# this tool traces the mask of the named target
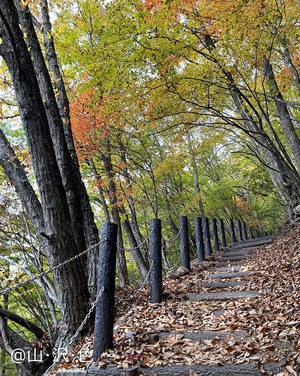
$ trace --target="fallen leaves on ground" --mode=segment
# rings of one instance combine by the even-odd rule
[[[283,375],[300,375],[300,321],[299,317],[300,299],[300,225],[292,227],[284,234],[276,238],[273,242],[254,252],[251,258],[246,260],[240,270],[257,272],[246,277],[247,284],[232,287],[211,289],[199,286],[199,282],[206,281],[205,276],[215,261],[207,262],[200,266],[194,265],[190,274],[176,280],[169,278],[164,278],[164,302],[160,304],[150,304],[148,286],[137,293],[132,289],[118,290],[116,299],[117,317],[114,334],[114,349],[102,355],[98,364],[102,367],[109,365],[124,367],[135,365],[146,366],[182,364],[232,364],[256,362],[260,365],[266,362],[279,361],[286,365]],[[260,294],[260,298],[237,300],[200,302],[183,300],[182,293],[200,293],[222,291],[242,291],[257,290]],[[74,350],[70,366],[84,367],[91,358],[93,343],[92,334]],[[205,332],[217,333],[215,337],[204,339],[193,339],[184,337],[186,332],[190,333]],[[83,362],[78,355],[80,349],[86,349],[86,357]],[[234,278],[229,281],[240,281],[244,278]],[[224,332],[225,336],[218,337],[218,332]],[[240,336],[234,336],[236,332],[245,334]]]

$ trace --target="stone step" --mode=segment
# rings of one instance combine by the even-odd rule
[[[91,365],[85,370],[59,370],[56,374],[56,376],[124,376],[154,375],[165,376],[186,376],[190,375],[205,376],[261,376],[262,374],[269,375],[276,375],[283,371],[284,367],[281,363],[270,362],[262,365],[257,362],[251,362],[253,363],[239,364],[215,365],[200,365],[202,364],[184,365],[158,366],[146,367],[131,367],[126,369],[117,367],[108,367],[100,369],[95,365]]]
[[[219,256],[214,257],[214,260],[219,261],[239,261],[248,259],[252,256],[250,255],[244,255],[236,256],[232,255],[227,255],[223,254],[225,255]]]
[[[212,266],[217,268],[227,266],[233,266],[244,265],[245,263],[245,261],[244,260],[234,261],[230,261],[226,260],[228,261],[216,261],[212,263]]]
[[[223,251],[215,253],[213,253],[213,256],[237,256],[250,255],[252,252],[252,250],[236,250],[234,251]]]
[[[245,241],[241,241],[234,243],[230,244],[226,247],[223,248],[225,249],[232,249],[239,248],[244,247],[242,248],[255,247],[261,247],[272,242],[273,241],[273,237],[265,237],[261,238],[253,239]]]
[[[226,332],[215,331],[211,331],[209,332],[161,332],[150,334],[150,336],[151,340],[156,341],[158,341],[160,337],[161,338],[167,338],[173,336],[180,338],[178,339],[183,338],[194,340],[220,339],[223,339],[228,337],[232,337],[232,336],[238,339],[241,339],[247,337],[247,336],[246,332],[242,331]]]
[[[225,300],[246,299],[251,298],[256,298],[260,296],[259,292],[254,290],[252,291],[239,291],[219,292],[205,293],[197,294],[187,293],[189,294],[185,294],[182,296],[190,300],[197,301],[205,301],[220,300],[224,301]]]
[[[232,266],[228,265],[230,266],[218,267],[213,267],[209,269],[209,272],[227,272],[239,272],[241,269],[242,265]]]
[[[246,277],[251,274],[253,274],[253,272],[245,271],[244,272],[240,272],[224,273],[212,273],[206,274],[204,275],[206,279],[229,279],[241,277],[242,278]]]
[[[198,285],[201,287],[207,288],[211,289],[222,288],[234,287],[244,285],[248,283],[248,281],[231,281],[225,282],[219,281],[221,282],[200,282]]]

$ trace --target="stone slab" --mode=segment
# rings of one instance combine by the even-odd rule
[[[239,261],[248,259],[252,256],[248,255],[241,255],[237,256],[231,255],[227,255],[223,254],[225,255],[216,256],[215,255],[214,260],[219,261]]]
[[[241,339],[247,337],[247,336],[246,332],[242,331],[228,332],[212,331],[210,332],[161,332],[150,334],[150,338],[153,340],[158,341],[160,337],[161,338],[167,338],[175,335],[184,338],[193,340],[197,340],[218,339],[216,338],[223,339],[232,336],[238,339]]]
[[[245,263],[245,261],[244,260],[241,260],[237,261],[217,261],[213,263],[213,266],[217,268],[220,267],[227,266],[231,266],[244,265]]]
[[[230,244],[226,247],[223,248],[225,249],[231,249],[245,247],[243,248],[252,247],[260,247],[270,243],[273,241],[273,237],[264,237],[262,238],[250,239],[246,241],[241,241],[234,243]]]
[[[238,278],[242,278],[246,277],[251,274],[253,274],[253,272],[245,271],[244,272],[220,273],[212,273],[206,274],[204,275],[206,279],[227,279]]]
[[[238,265],[236,266],[228,266],[222,267],[210,268],[209,271],[213,273],[228,272],[239,272],[241,268],[242,267]]]
[[[213,253],[213,256],[226,256],[224,257],[231,256],[244,256],[244,255],[248,256],[252,254],[252,250],[246,250],[240,249],[242,250],[226,251],[225,251]]]
[[[215,292],[209,293],[193,294],[191,293],[187,294],[182,295],[190,300],[199,301],[226,300],[244,299],[251,298],[255,298],[260,296],[259,292],[254,290],[252,291],[243,291]]]
[[[220,281],[221,282],[201,282],[198,284],[200,287],[209,288],[213,288],[211,289],[218,288],[224,288],[240,286],[249,283],[246,281],[228,281],[224,282]]]
[[[164,376],[188,376],[193,372],[197,374],[197,376],[262,376],[262,369],[259,369],[257,363],[249,363],[247,364],[212,365],[203,365],[199,364],[187,365],[160,366],[146,367],[136,367],[124,369],[115,367],[109,367],[101,369],[94,365],[90,366],[87,370],[81,371],[81,373],[68,373],[64,370],[58,371],[57,376],[101,376],[137,376],[141,375]],[[261,366],[265,374],[274,375],[282,372],[284,368],[281,363],[267,363]]]

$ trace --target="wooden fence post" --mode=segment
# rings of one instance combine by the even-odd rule
[[[247,230],[247,226],[245,221],[243,221],[242,224],[242,235],[244,240],[247,240],[248,238]]]
[[[205,245],[205,254],[208,256],[212,254],[211,239],[210,234],[209,223],[209,219],[206,217],[204,217],[203,220],[204,233]]]
[[[162,303],[162,294],[163,290],[162,285],[162,246],[161,225],[161,221],[158,219],[152,219],[150,222],[150,303]]]
[[[249,227],[249,233],[250,239],[253,239],[254,237],[253,231],[251,227]]]
[[[220,232],[221,238],[221,242],[222,248],[225,248],[227,246],[225,230],[224,221],[221,217],[219,220]]]
[[[101,229],[98,270],[97,289],[97,299],[99,293],[101,295],[96,305],[93,358],[95,360],[99,359],[100,355],[107,350],[113,348],[113,334],[114,312],[115,279],[116,273],[117,232],[117,224],[105,223]]]
[[[186,216],[181,216],[180,218],[179,216],[180,234],[180,238],[181,258],[181,265],[185,267],[190,271],[191,270],[190,261],[190,249],[189,245],[188,226],[188,220]]]
[[[196,243],[197,257],[198,263],[200,263],[205,260],[204,242],[203,237],[203,233],[202,218],[198,217],[197,216],[194,220],[195,231]]]
[[[236,237],[235,233],[234,222],[232,218],[230,219],[229,220],[229,228],[231,240],[231,243],[236,243]]]
[[[237,223],[238,237],[239,241],[243,241],[242,230],[242,225],[240,220],[238,220]]]
[[[216,218],[213,218],[212,221],[212,233],[214,245],[214,252],[219,252],[220,249],[219,244],[218,233],[217,222]]]

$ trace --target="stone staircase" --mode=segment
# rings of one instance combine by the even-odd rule
[[[263,237],[234,244],[213,255],[210,259],[209,264],[200,281],[194,282],[201,287],[205,288],[206,293],[189,293],[181,294],[180,298],[184,300],[207,302],[220,302],[253,299],[257,299],[260,295],[258,291],[247,289],[247,285],[251,279],[255,272],[243,271],[243,265],[251,256],[251,252],[260,248],[264,245],[272,241],[272,237]],[[276,375],[282,371],[282,366],[278,363],[269,363],[262,366],[254,361],[253,363],[212,365],[203,365],[199,364],[185,365],[156,366],[152,367],[134,367],[124,370],[114,367],[109,367],[99,370],[96,366],[92,365],[87,369],[83,371],[77,370],[59,371],[56,375],[60,376],[65,375],[73,376],[120,375],[134,376],[138,375],[199,376],[241,376]],[[247,334],[240,330],[233,332],[212,331],[162,332],[152,333],[150,336],[152,341],[157,341],[161,338],[170,338],[175,335],[179,338],[186,338],[194,341],[220,339],[230,336],[239,339],[245,338]],[[216,315],[224,315],[224,309],[220,308],[212,313]],[[238,290],[239,286],[243,286],[243,291]]]

